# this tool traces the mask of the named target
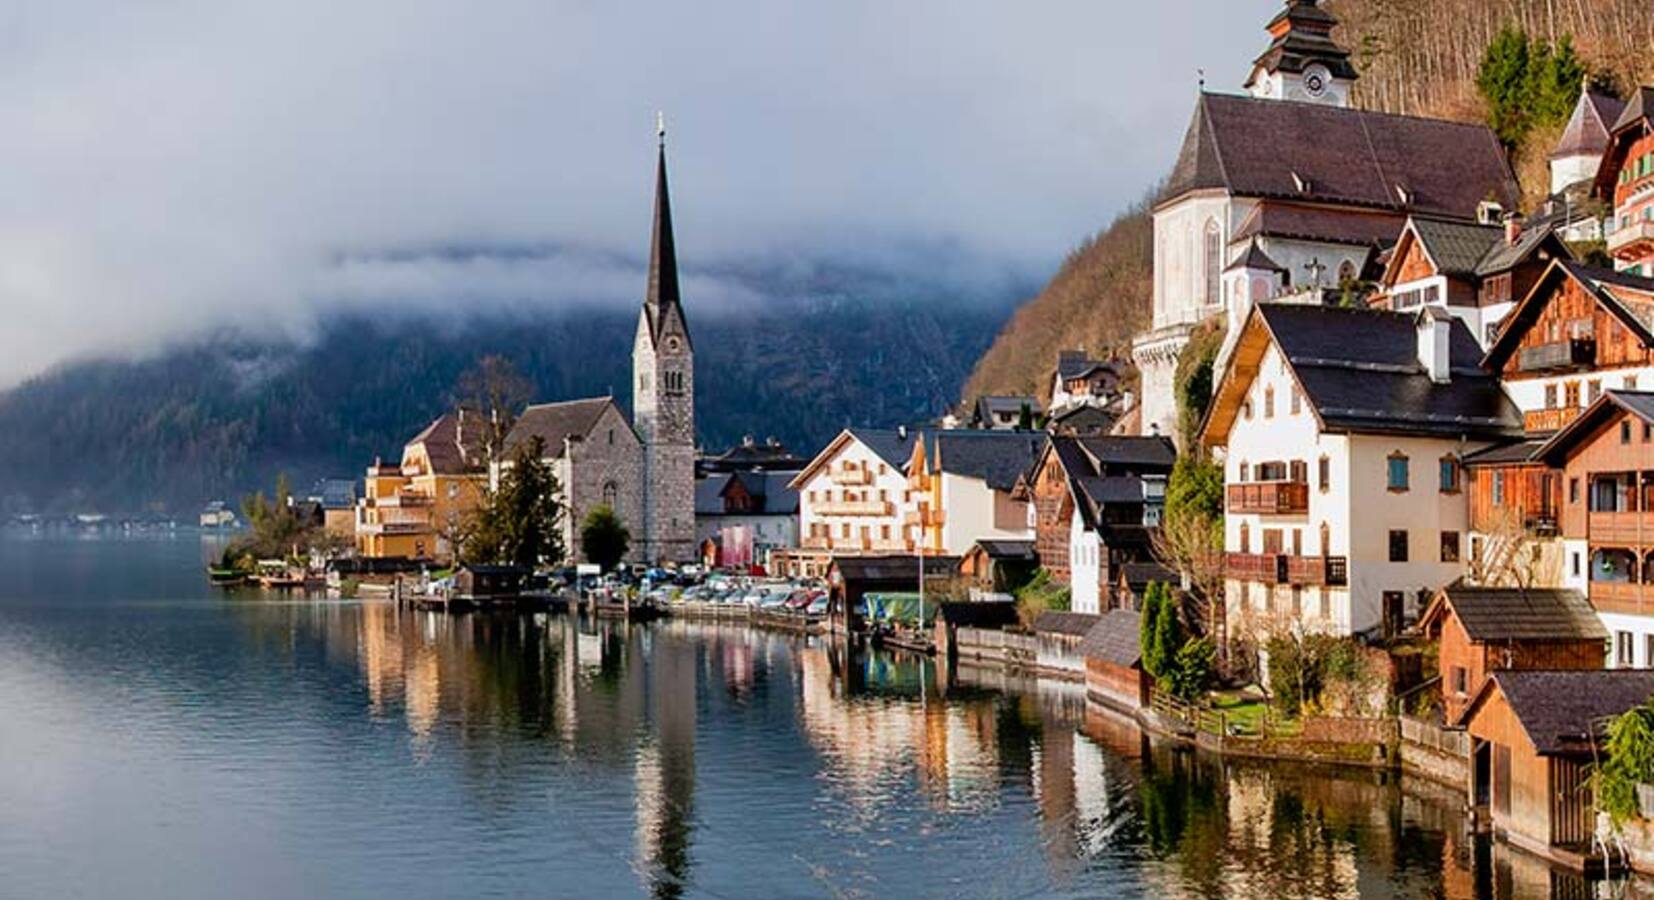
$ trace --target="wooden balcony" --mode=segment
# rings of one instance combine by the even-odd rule
[[[807,536],[801,539],[801,548],[809,550],[828,550],[832,549],[833,541],[831,537],[825,536]]]
[[[1303,514],[1308,512],[1309,492],[1308,483],[1292,481],[1266,481],[1229,484],[1226,489],[1227,510],[1231,513],[1245,513],[1270,515]]]
[[[1225,576],[1233,578],[1270,584],[1285,584],[1307,586],[1342,586],[1348,583],[1347,557],[1295,556],[1280,554],[1255,554],[1227,553],[1225,563]]]
[[[815,504],[814,511],[818,516],[893,516],[894,505],[889,501],[869,500],[871,501],[829,501]]]
[[[926,507],[918,510],[908,512],[904,518],[904,524],[911,526],[926,527],[940,527],[945,521],[945,512],[940,509],[933,509]]]
[[[872,484],[872,476],[871,471],[865,468],[858,467],[856,468],[846,468],[835,470],[831,473],[830,479],[835,484],[849,486],[859,486]]]
[[[904,553],[913,553],[912,544],[906,540],[893,538],[891,539],[874,539],[869,542],[869,549],[873,552]]]
[[[1654,585],[1625,582],[1592,581],[1589,585],[1589,599],[1593,607],[1600,612],[1645,615],[1654,614]]]
[[[1654,249],[1654,222],[1638,220],[1630,224],[1612,231],[1607,237],[1607,249],[1610,254],[1616,257],[1634,259],[1640,258],[1647,252]]]
[[[1581,411],[1580,407],[1564,407],[1560,408],[1532,410],[1524,413],[1524,429],[1531,433],[1547,433],[1559,430],[1575,420]]]
[[[1539,372],[1585,368],[1594,365],[1596,354],[1596,340],[1589,338],[1573,338],[1560,341],[1521,348],[1518,359],[1518,368],[1524,372]]]
[[[1609,544],[1629,547],[1641,547],[1654,542],[1654,511],[1627,511],[1623,512],[1592,512],[1588,514],[1588,537],[1592,545]]]

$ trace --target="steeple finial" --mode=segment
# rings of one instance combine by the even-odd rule
[[[666,135],[666,129],[664,115],[663,111],[657,110],[657,135],[659,144],[663,149]]]
[[[644,302],[645,311],[650,323],[651,331],[657,334],[667,311],[680,305],[678,274],[671,214],[664,143],[665,130],[663,114],[657,114],[657,135],[659,143],[655,197],[647,287]]]

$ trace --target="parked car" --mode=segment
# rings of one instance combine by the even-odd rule
[[[822,616],[827,613],[829,604],[829,596],[824,593],[813,598],[805,610],[806,614],[812,616]]]

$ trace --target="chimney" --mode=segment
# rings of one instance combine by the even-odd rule
[[[1121,393],[1121,409],[1125,411],[1131,410],[1135,405],[1135,397],[1134,392],[1128,389]]]
[[[900,440],[906,441],[908,432],[906,425],[898,425],[897,432]]]
[[[1434,383],[1447,384],[1450,379],[1450,349],[1451,315],[1434,307],[1425,307],[1416,317],[1417,356],[1419,362]]]
[[[1514,245],[1522,235],[1524,222],[1523,216],[1517,212],[1512,212],[1504,218],[1505,234],[1506,245]]]

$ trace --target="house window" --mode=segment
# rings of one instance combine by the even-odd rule
[[[1301,460],[1294,460],[1289,462],[1290,476],[1290,481],[1297,484],[1302,484],[1307,483],[1307,464]]]
[[[1302,596],[1302,586],[1295,584],[1291,586],[1291,605],[1293,618],[1298,619],[1302,618],[1303,607]]]
[[[1600,379],[1591,379],[1587,384],[1587,394],[1586,403],[1594,402],[1600,396],[1601,390],[1601,383]]]
[[[1471,551],[1471,558],[1472,562],[1479,563],[1482,558],[1482,546],[1481,539],[1477,537],[1472,537],[1470,545]]]
[[[1501,507],[1504,503],[1505,479],[1505,473],[1501,470],[1495,470],[1492,476],[1492,505]]]
[[[1248,463],[1243,461],[1239,465],[1239,475],[1238,480],[1241,482],[1247,482],[1249,479],[1250,471],[1250,467]]]
[[[1265,388],[1264,399],[1264,418],[1269,419],[1273,418],[1274,412],[1274,388],[1271,386]]]
[[[1460,561],[1460,537],[1458,531],[1447,531],[1443,530],[1440,537],[1440,561],[1446,563],[1456,563]]]
[[[1389,562],[1408,562],[1408,532],[1404,529],[1391,529],[1389,533]]]
[[[1579,500],[1579,481],[1578,477],[1571,477],[1568,482],[1569,488],[1569,504],[1577,504]]]
[[[1318,459],[1318,486],[1320,491],[1325,492],[1330,489],[1330,461],[1327,456],[1323,455]]]
[[[1388,491],[1401,492],[1409,490],[1409,458],[1398,452],[1388,457],[1387,480]]]
[[[1571,381],[1564,384],[1565,407],[1574,408],[1580,406],[1580,386],[1578,381]]]
[[[1327,523],[1323,522],[1319,527],[1320,554],[1324,557],[1330,554],[1330,529]]]
[[[1545,384],[1544,391],[1544,405],[1546,409],[1555,409],[1557,405],[1557,387],[1555,383]]]
[[[1243,522],[1240,526],[1239,534],[1240,548],[1240,553],[1245,554],[1250,553],[1250,532],[1248,524]]]
[[[607,430],[607,442],[610,446],[614,444],[615,433],[613,428]]]
[[[1242,415],[1245,420],[1252,420],[1252,405],[1249,399],[1242,402]]]
[[[1573,576],[1577,577],[1581,575],[1581,554],[1576,551],[1571,554],[1571,567]]]
[[[1633,652],[1634,648],[1632,633],[1627,631],[1617,631],[1616,636],[1616,646],[1615,663],[1618,668],[1630,668],[1634,666]]]
[[[1622,380],[1622,388],[1629,391],[1637,389],[1638,379],[1637,375],[1625,375]]]
[[[1290,414],[1295,416],[1301,412],[1301,395],[1298,389],[1294,387],[1291,392],[1290,401]]]
[[[1644,667],[1654,667],[1654,634],[1645,635],[1645,644]]]
[[[1455,694],[1462,697],[1468,694],[1468,673],[1465,667],[1459,666],[1453,666],[1451,684]]]
[[[1218,306],[1221,302],[1221,270],[1223,266],[1223,247],[1219,225],[1215,219],[1207,222],[1204,234],[1203,260],[1205,267],[1204,299],[1207,306]]]
[[[615,482],[611,481],[605,483],[602,489],[602,500],[603,504],[608,506],[612,509],[616,506],[618,491],[618,487]]]
[[[1645,422],[1642,429],[1642,439],[1644,443],[1648,443],[1652,439],[1654,439],[1654,425]]]
[[[1451,456],[1444,456],[1439,463],[1440,492],[1445,493],[1458,493],[1460,489],[1459,478],[1459,466],[1457,460]]]
[[[1620,424],[1620,444],[1625,445],[1631,443],[1632,427],[1629,419],[1623,419]]]
[[[1331,619],[1331,613],[1330,592],[1324,589],[1319,589],[1319,614],[1321,619],[1325,621]]]

